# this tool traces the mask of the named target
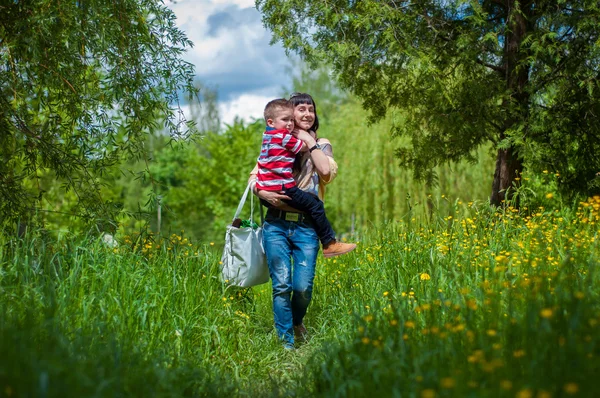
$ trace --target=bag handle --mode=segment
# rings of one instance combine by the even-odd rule
[[[239,217],[240,214],[247,199],[248,194],[252,184],[252,182],[249,182],[240,201],[235,213],[232,221]],[[252,206],[253,204],[253,198],[251,198]]]
[[[239,217],[247,199],[250,189],[255,182],[254,181],[250,181],[247,186],[237,208],[232,221]],[[252,193],[250,197],[251,199],[251,207],[250,220],[253,220],[254,199],[254,195]],[[264,222],[264,214],[262,205],[259,203],[261,223],[262,225]]]

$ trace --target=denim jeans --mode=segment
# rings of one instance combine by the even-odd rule
[[[326,216],[323,202],[317,197],[294,186],[294,187],[288,189],[284,189],[285,194],[291,198],[291,200],[283,200],[283,202],[296,209],[306,213],[311,217],[314,222],[314,228],[323,246],[325,246],[332,241],[335,240],[335,234],[329,221]]]
[[[272,283],[273,295],[273,307],[275,326],[279,337],[287,344],[294,344],[294,333],[293,326],[301,324],[305,315],[311,299],[317,257],[319,249],[319,239],[311,222],[296,222],[288,221],[277,218],[267,217],[263,225],[263,242]]]

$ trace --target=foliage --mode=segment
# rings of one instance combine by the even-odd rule
[[[3,221],[19,218],[30,219],[44,198],[45,193],[38,181],[46,175],[61,184],[61,191],[74,193],[79,204],[77,214],[92,217],[114,214],[101,195],[104,174],[123,157],[142,157],[145,135],[162,124],[169,133],[180,138],[191,133],[178,105],[178,93],[184,91],[193,92],[193,67],[181,59],[183,52],[192,44],[176,26],[174,14],[161,2],[150,0],[126,0],[115,3],[95,0],[83,2],[36,1],[6,1],[0,7],[0,187],[0,216]]]
[[[355,253],[334,259],[318,259],[314,298],[305,321],[311,340],[291,353],[284,351],[272,332],[271,294],[269,284],[242,290],[224,287],[218,279],[218,253],[208,245],[196,245],[180,234],[163,239],[150,235],[121,237],[118,247],[108,247],[98,240],[66,237],[50,243],[30,234],[25,241],[0,234],[0,355],[0,391],[6,395],[138,395],[143,395],[356,396],[377,392],[385,396],[537,396],[595,395],[599,356],[598,227],[600,220],[600,196],[581,203],[577,208],[490,211],[489,205],[457,204],[453,217],[437,212],[429,224],[394,223],[364,238]]]
[[[389,130],[394,122],[397,126],[405,121],[400,116],[388,117],[378,123],[367,125],[367,112],[362,109],[355,97],[349,96],[342,105],[338,106],[328,117],[319,133],[331,141],[336,161],[339,167],[339,175],[333,183],[328,186],[325,201],[328,215],[337,231],[344,232],[376,228],[386,221],[428,217],[437,209],[451,213],[453,209],[449,197],[467,202],[475,200],[485,200],[487,196],[484,186],[488,186],[492,179],[489,170],[494,164],[488,148],[483,147],[478,152],[478,162],[473,164],[465,161],[452,165],[441,165],[435,169],[439,177],[436,184],[429,184],[416,181],[412,179],[409,171],[399,167],[394,148],[406,142],[402,136],[390,141]],[[435,197],[442,199],[436,202]]]
[[[179,231],[183,229],[196,238],[222,239],[226,224],[230,223],[247,183],[250,172],[256,163],[264,129],[264,121],[258,121],[248,125],[241,121],[237,121],[232,125],[227,127],[221,132],[207,131],[201,140],[162,147],[154,156],[155,162],[150,165],[150,173],[157,185],[157,192],[163,196],[163,202],[166,207],[164,214],[165,230]]]
[[[394,134],[411,137],[411,144],[398,152],[402,165],[413,167],[416,177],[432,181],[434,166],[463,159],[473,160],[478,147],[491,142],[499,152],[492,192],[492,203],[499,204],[521,171],[523,159],[535,172],[548,169],[561,175],[560,185],[567,193],[597,191],[596,173],[600,170],[600,132],[597,121],[600,108],[599,71],[600,8],[595,0],[582,0],[554,2],[509,0],[384,2],[379,0],[322,2],[257,0],[257,6],[263,14],[265,23],[288,50],[294,50],[311,63],[324,62],[331,65],[342,87],[358,95],[375,120],[382,119],[389,109],[400,109],[405,120],[393,128]]]

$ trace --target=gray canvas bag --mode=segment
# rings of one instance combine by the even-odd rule
[[[236,227],[231,224],[227,226],[225,238],[225,245],[221,261],[221,274],[222,280],[225,284],[242,287],[249,287],[265,283],[269,281],[269,274],[267,262],[262,240],[262,226]],[[249,192],[253,183],[249,183],[245,190],[232,221],[238,219],[246,201]],[[254,196],[251,194],[250,224],[253,224]],[[261,226],[264,220],[262,208],[259,202],[261,221]]]

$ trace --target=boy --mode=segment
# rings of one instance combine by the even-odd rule
[[[307,150],[306,145],[291,134],[294,128],[294,109],[291,103],[284,99],[276,99],[268,103],[265,108],[264,115],[267,127],[263,135],[263,141],[260,155],[258,159],[258,179],[256,185],[257,190],[282,191],[292,200],[282,200],[288,205],[296,209],[307,213],[314,222],[316,232],[323,246],[323,256],[330,257],[345,254],[355,249],[356,244],[341,243],[336,241],[334,232],[326,216],[322,201],[313,195],[305,192],[298,188],[293,177],[292,170],[296,154],[303,150]],[[267,202],[261,201],[264,205],[269,206]]]

